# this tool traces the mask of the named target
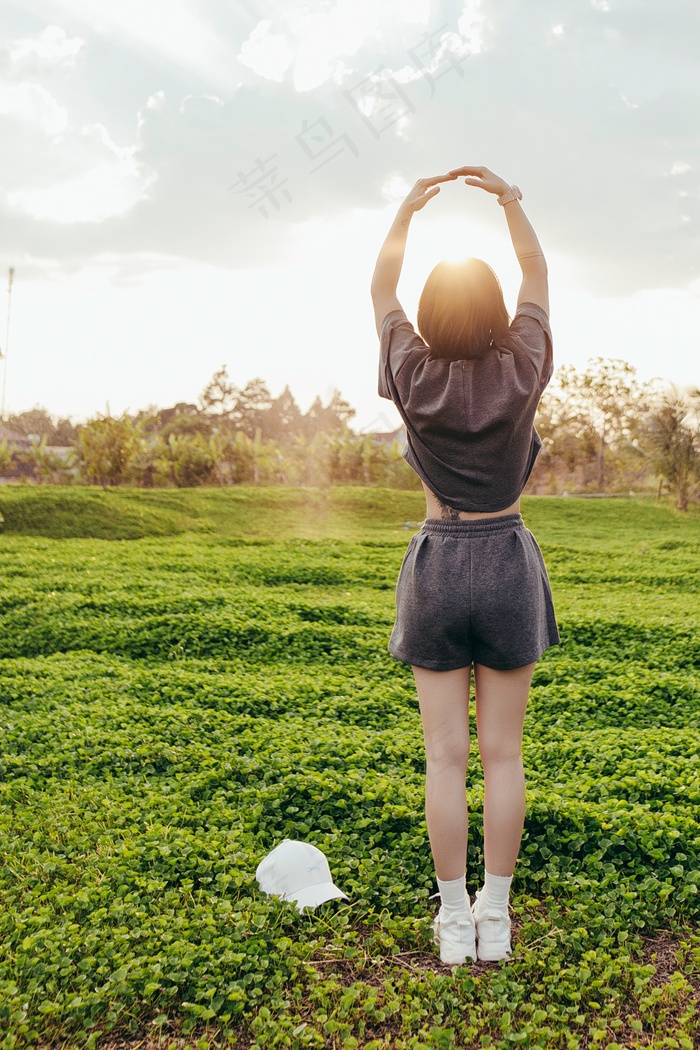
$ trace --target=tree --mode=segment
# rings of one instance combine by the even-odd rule
[[[235,436],[231,448],[231,458],[230,479],[235,484],[244,484],[252,481],[254,477],[254,467],[255,453],[252,439],[240,431]]]
[[[700,389],[681,391],[672,384],[653,407],[646,420],[646,437],[652,459],[658,472],[674,488],[676,508],[687,513],[689,492],[692,481],[700,478]]]
[[[138,412],[133,418],[134,424],[142,435],[154,435],[158,434],[167,439],[171,433],[180,434],[192,434],[199,433],[207,437],[212,432],[213,422],[195,403],[179,402],[173,406],[161,409],[154,405]]]
[[[270,410],[272,403],[271,395],[266,385],[262,379],[256,378],[249,381],[237,395],[233,419],[236,427],[253,440],[258,429],[263,430],[265,414]]]
[[[38,438],[46,437],[50,438],[53,434],[55,427],[52,419],[46,409],[37,405],[32,409],[18,414],[10,415],[7,420],[7,427],[26,437],[34,435]]]
[[[235,410],[239,392],[228,376],[227,366],[223,364],[220,369],[216,372],[205,388],[200,396],[200,403],[204,412],[211,415],[225,419],[230,419],[233,415]]]
[[[13,460],[13,453],[5,439],[0,442],[0,476],[4,476],[11,468]]]
[[[635,443],[653,392],[653,384],[641,384],[636,377],[636,370],[624,360],[598,358],[589,360],[587,369],[581,373],[572,366],[563,365],[557,372],[556,386],[545,392],[541,402],[536,424],[547,453],[551,460],[558,459],[570,469],[590,465],[590,483],[595,483],[599,491],[604,491],[609,481],[607,467],[610,452],[630,458],[640,459]],[[584,470],[584,483],[588,474]]]
[[[320,398],[316,397],[306,414],[302,418],[303,431],[310,440],[318,433],[334,434],[343,434],[348,428],[350,419],[355,415],[355,411],[348,402],[343,399],[340,392],[336,389],[327,405],[323,405]]]
[[[324,408],[318,395],[302,418],[303,432],[307,439],[311,440],[319,433],[323,431]]]
[[[355,411],[346,400],[343,399],[339,390],[335,389],[331,398],[324,411],[325,417],[325,429],[330,432],[343,433],[347,430],[350,419],[355,415]]]
[[[329,441],[329,465],[331,482],[339,484],[348,483],[359,483],[363,481],[365,475],[363,459],[365,437],[361,435],[357,436],[347,429],[343,432],[331,435]]]
[[[66,447],[74,445],[78,435],[79,427],[68,417],[63,418],[58,418],[56,422],[53,435],[50,436],[48,443],[57,446]]]
[[[178,487],[195,487],[212,481],[216,464],[207,440],[200,434],[171,434],[167,440],[161,439],[159,447],[160,454],[156,460],[155,466],[158,473],[169,480]]]
[[[263,484],[279,480],[278,473],[278,467],[280,460],[279,452],[274,443],[263,440],[261,427],[257,427],[251,443],[252,455],[252,468],[253,474],[252,478],[254,485]]]
[[[126,475],[130,459],[138,448],[138,435],[129,417],[125,414],[118,418],[110,417],[94,417],[79,429],[77,446],[82,469],[88,480],[103,486],[119,484]]]
[[[150,487],[158,484],[163,481],[158,472],[158,462],[162,452],[162,440],[158,435],[150,433],[145,428],[148,422],[142,419],[136,427],[138,438],[123,475],[122,481],[128,484],[135,484],[141,487]],[[168,484],[171,480],[169,470],[165,480]]]
[[[7,422],[7,426],[26,437],[34,436],[39,439],[46,439],[46,443],[50,446],[61,446],[66,447],[72,444],[77,438],[78,426],[72,422],[70,418],[60,418],[55,423],[46,409],[40,406],[36,406],[30,410],[17,414],[9,416]]]
[[[303,430],[301,411],[287,385],[277,399],[272,401],[269,409],[264,416],[263,432],[266,438],[284,443],[288,443]]]
[[[161,416],[164,410],[159,409],[156,405],[151,404],[146,408],[140,410],[131,417],[134,425],[142,435],[154,435],[158,433],[163,425]]]
[[[312,486],[326,486],[330,485],[329,445],[330,439],[328,435],[318,431],[310,440],[304,433],[295,436],[285,450],[286,461],[284,471],[288,483]]]
[[[201,413],[197,411],[195,415],[188,412],[169,414],[163,423],[160,433],[163,438],[167,440],[170,435],[198,435],[208,439],[213,432],[212,420]]]

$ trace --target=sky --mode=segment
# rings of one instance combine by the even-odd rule
[[[0,349],[6,416],[41,404],[55,417],[85,418],[196,401],[214,372],[224,364],[237,387],[261,376],[274,397],[288,384],[302,410],[337,388],[356,410],[356,429],[390,429],[400,422],[394,406],[377,396],[377,341],[368,289],[376,255],[402,198],[416,179],[467,164],[486,165],[519,188],[548,260],[556,364],[584,368],[592,357],[621,358],[634,366],[641,380],[659,377],[683,386],[700,384],[700,7],[695,0],[453,0],[20,0],[0,8]],[[413,321],[422,284],[437,261],[476,255],[498,272],[512,315],[520,276],[496,198],[461,182],[450,183],[413,219],[398,296]],[[8,268],[14,271],[8,333]]]

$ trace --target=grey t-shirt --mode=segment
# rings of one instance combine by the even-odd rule
[[[533,422],[540,397],[552,376],[553,366],[551,329],[545,311],[534,303],[521,303],[502,342],[477,359],[449,360],[431,357],[429,349],[401,309],[390,312],[383,321],[380,338],[379,395],[394,402],[406,425],[407,443],[403,451],[404,458],[439,500],[459,510],[490,512],[506,509],[519,497],[529,477],[542,444]]]

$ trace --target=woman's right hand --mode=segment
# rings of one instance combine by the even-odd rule
[[[448,171],[451,176],[465,176],[464,180],[466,184],[479,187],[490,193],[500,196],[510,190],[510,184],[489,169],[483,166],[464,166]]]
[[[456,174],[448,173],[440,176],[418,179],[402,203],[401,208],[411,213],[422,209],[430,199],[440,192],[440,183],[444,182],[453,181],[457,178]]]

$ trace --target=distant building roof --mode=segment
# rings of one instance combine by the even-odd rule
[[[402,443],[406,441],[406,427],[402,424],[393,431],[385,432],[372,432],[371,437],[378,443],[391,445],[396,441]]]

